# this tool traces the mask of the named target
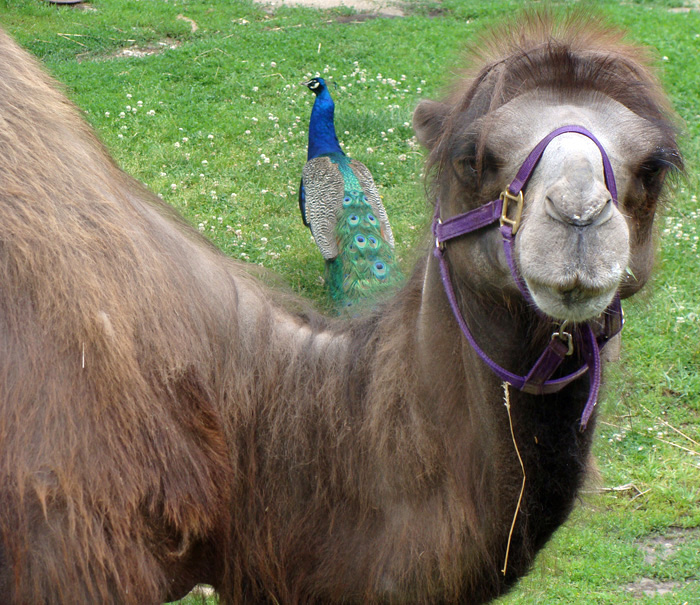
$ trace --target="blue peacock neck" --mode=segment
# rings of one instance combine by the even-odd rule
[[[307,161],[321,155],[332,153],[343,153],[336,135],[334,121],[334,103],[330,94],[324,83],[317,95],[312,109],[309,127],[309,138]]]

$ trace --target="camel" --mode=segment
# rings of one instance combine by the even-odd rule
[[[224,603],[484,603],[507,591],[531,566],[534,556],[569,515],[586,474],[597,413],[595,403],[602,376],[601,346],[619,337],[618,297],[627,298],[642,288],[652,270],[654,214],[666,175],[682,165],[670,108],[645,52],[612,29],[576,16],[561,22],[536,14],[482,36],[468,58],[468,67],[442,101],[422,101],[413,115],[416,134],[428,150],[429,195],[435,214],[429,248],[398,293],[356,319],[329,319],[260,284],[243,266],[224,256],[147,189],[119,169],[79,114],[40,67],[3,32],[0,37],[0,593],[6,603],[157,603],[182,597],[197,583],[212,584]]]

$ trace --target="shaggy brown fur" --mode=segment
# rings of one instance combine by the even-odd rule
[[[430,261],[419,263],[404,290],[369,317],[341,324],[288,312],[272,296],[174,216],[156,197],[117,168],[77,113],[28,55],[0,32],[0,595],[10,603],[155,603],[181,596],[197,582],[212,583],[228,603],[421,602],[483,602],[506,590],[528,568],[535,553],[568,514],[586,467],[591,434],[576,431],[588,387],[586,378],[547,398],[513,394],[513,418],[528,474],[527,488],[512,543],[507,576],[500,573],[522,476],[510,436],[500,383],[478,360],[457,329]],[[476,118],[541,76],[560,87],[560,70],[572,69],[592,88],[602,77],[602,93],[632,86],[635,107],[656,124],[665,112],[663,97],[629,47],[596,32],[550,44],[548,29],[537,27],[522,47],[545,59],[494,59],[454,97]],[[501,299],[495,304],[463,303],[469,322],[501,362],[522,371],[537,354],[522,351],[522,342],[534,341],[540,319],[518,303]],[[434,158],[459,155],[448,143],[471,128],[469,122],[450,124]],[[475,285],[458,276],[459,297],[465,302]],[[474,200],[483,194],[475,185],[464,194]],[[658,187],[646,203],[652,210]]]

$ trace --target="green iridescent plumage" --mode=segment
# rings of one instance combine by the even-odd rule
[[[309,147],[308,160],[303,170],[300,192],[300,206],[305,225],[309,226],[326,262],[326,282],[331,299],[338,310],[370,304],[380,294],[400,281],[402,277],[394,257],[394,240],[387,215],[370,172],[364,165],[344,155],[336,137],[333,119],[334,105],[324,81],[318,77],[307,84],[317,95],[312,111],[309,129]]]

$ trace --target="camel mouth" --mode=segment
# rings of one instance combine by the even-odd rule
[[[538,308],[547,315],[557,320],[563,321],[584,322],[599,317],[611,303],[616,293],[618,284],[611,287],[585,287],[580,284],[572,287],[558,288],[525,279],[525,281],[533,300]]]

